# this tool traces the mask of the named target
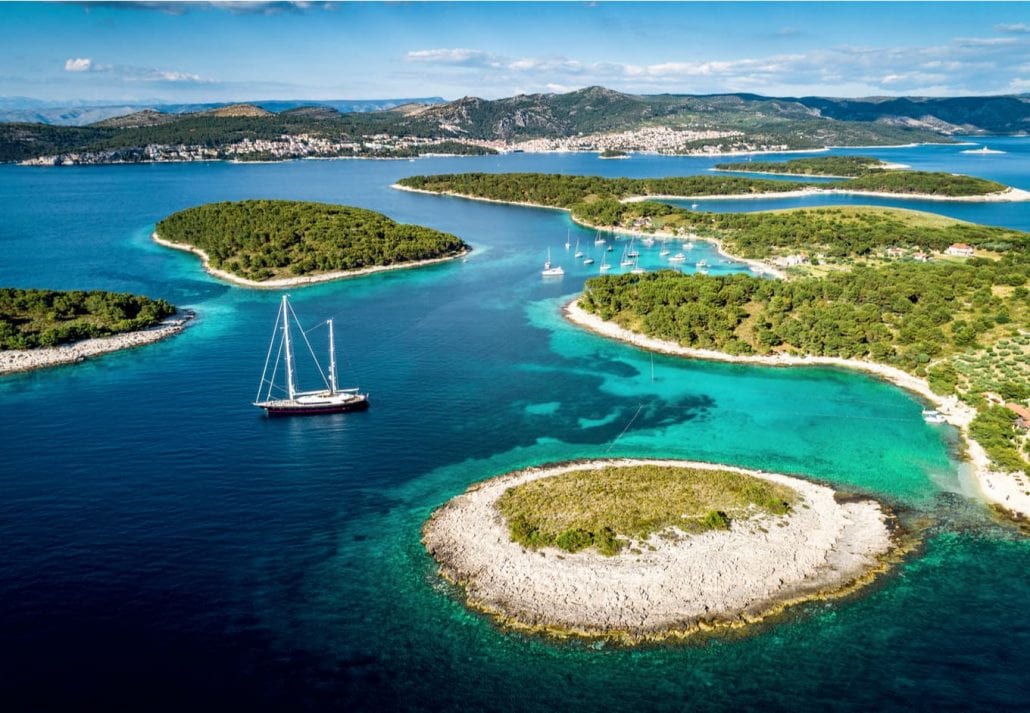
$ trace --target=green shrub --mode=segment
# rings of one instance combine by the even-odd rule
[[[712,511],[708,512],[700,522],[704,530],[729,530],[731,522],[730,519],[723,511]]]
[[[561,549],[570,552],[576,552],[591,546],[595,543],[592,533],[577,528],[564,531],[555,538],[555,545]]]

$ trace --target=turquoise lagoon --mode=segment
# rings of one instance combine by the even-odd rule
[[[572,224],[564,213],[399,192],[388,186],[407,174],[463,171],[555,171],[612,175],[678,175],[706,171],[714,159],[643,157],[614,162],[583,155],[511,156],[414,161],[303,161],[263,165],[193,164],[46,169],[0,166],[0,285],[128,290],[165,298],[198,311],[197,323],[174,340],[68,367],[0,380],[0,632],[3,642],[0,697],[18,708],[101,706],[180,709],[186,706],[265,709],[428,710],[814,710],[1022,708],[1030,698],[1030,543],[976,498],[956,454],[955,432],[923,423],[919,399],[873,378],[838,370],[756,368],[653,356],[565,324],[558,310],[598,268],[576,265],[563,248],[568,231],[589,253],[595,235]],[[598,455],[682,457],[794,473],[885,500],[924,535],[922,547],[858,598],[800,607],[751,633],[635,650],[507,633],[461,604],[460,595],[439,580],[419,541],[421,524],[433,509],[477,480],[523,466]],[[307,199],[354,204],[458,234],[477,248],[467,260],[293,290],[293,303],[306,321],[336,317],[344,381],[371,391],[368,413],[306,419],[268,420],[251,406],[280,293],[232,288],[205,275],[194,257],[162,249],[148,239],[154,223],[170,212],[204,202],[258,197]],[[1008,154],[973,158],[954,146],[852,151],[928,169],[969,172],[1030,190],[1030,139],[999,139],[988,144]],[[1030,229],[1026,204],[955,204],[885,201],[982,222]],[[542,280],[539,273],[548,248],[568,273],[559,281]],[[746,210],[769,207],[758,201],[719,201],[703,209]],[[699,245],[714,273],[743,270]],[[644,266],[661,264],[654,251],[645,251]]]

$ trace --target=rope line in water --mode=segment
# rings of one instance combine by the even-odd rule
[[[645,405],[643,403],[638,406],[637,411],[620,434],[616,437],[608,447],[605,452],[609,452],[617,443],[622,436],[627,432],[641,412]]]

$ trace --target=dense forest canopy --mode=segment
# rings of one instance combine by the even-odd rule
[[[154,325],[175,312],[176,307],[163,300],[129,294],[100,291],[61,291],[34,289],[0,288],[0,350],[48,347],[79,340],[139,330]]]
[[[937,393],[955,393],[976,406],[984,407],[983,392],[990,391],[1019,402],[1030,398],[1030,385],[1018,364],[1026,365],[1030,336],[1030,260],[1025,247],[996,260],[973,259],[966,262],[898,263],[875,268],[862,266],[825,276],[772,281],[748,275],[719,276],[687,275],[671,270],[639,275],[606,275],[589,280],[580,301],[584,308],[629,329],[689,347],[717,350],[731,354],[788,354],[867,359],[894,366],[928,379]],[[1011,425],[1014,416],[983,408],[975,423],[985,437],[981,442],[996,463],[1010,470],[1027,468]]]
[[[856,178],[830,184],[832,187],[847,190],[882,192],[904,194],[927,194],[937,196],[963,197],[984,195],[1004,191],[1007,187],[999,183],[976,177],[944,173],[917,171],[877,171]]]
[[[824,156],[794,159],[785,161],[755,161],[720,163],[714,166],[716,170],[741,172],[790,174],[813,176],[857,177],[883,169],[884,163],[876,158],[857,156]]]
[[[878,171],[860,177],[816,186],[803,182],[742,177],[704,175],[680,177],[642,178],[614,178],[557,174],[525,173],[467,173],[409,177],[399,180],[399,185],[422,190],[517,202],[527,202],[556,207],[571,208],[578,203],[604,199],[620,200],[631,197],[664,196],[701,197],[705,196],[758,194],[807,190],[818,188],[864,191],[879,191],[903,194],[922,193],[943,196],[963,197],[996,193],[1006,189],[1004,185],[971,176],[910,171]]]
[[[947,173],[884,169],[882,162],[874,158],[850,156],[828,156],[797,159],[784,162],[741,162],[716,164],[715,168],[726,171],[749,172],[763,172],[817,176],[842,176],[849,180],[820,185],[825,188],[905,194],[922,194],[958,197],[982,195],[1004,191],[1007,187],[999,183],[975,177]]]
[[[163,239],[201,249],[207,254],[212,266],[254,281],[400,264],[457,255],[469,248],[459,237],[421,226],[400,224],[379,213],[354,207],[299,201],[249,200],[208,204],[175,213],[157,224],[157,234]]]

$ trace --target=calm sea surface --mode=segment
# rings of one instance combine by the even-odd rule
[[[592,253],[594,236],[557,212],[398,192],[389,184],[410,174],[483,170],[645,176],[703,173],[712,159],[640,157],[614,162],[574,154],[404,161],[305,161],[262,165],[197,164],[41,169],[0,166],[0,285],[121,290],[162,297],[199,312],[197,323],[172,340],[82,364],[0,379],[0,705],[6,710],[131,708],[417,710],[713,710],[1026,709],[1030,695],[1030,541],[988,514],[956,459],[954,431],[924,424],[916,398],[872,378],[830,369],[779,370],[693,362],[655,356],[596,337],[564,323],[557,310],[599,267],[575,266],[563,247],[567,234]],[[804,606],[752,634],[636,650],[556,642],[499,631],[487,618],[467,612],[419,545],[420,526],[433,509],[477,480],[532,464],[604,455],[681,457],[796,473],[885,500],[925,534],[922,548],[866,593],[849,601]],[[368,413],[301,419],[266,420],[252,405],[280,293],[233,288],[207,277],[194,257],[155,246],[148,238],[155,222],[173,211],[205,202],[259,197],[319,200],[357,205],[458,234],[477,248],[467,261],[297,289],[291,300],[307,323],[336,317],[343,381],[372,392]],[[925,169],[971,173],[1030,190],[1030,139],[988,140],[1006,155],[964,156],[956,146],[853,151]],[[748,210],[828,203],[898,205],[1030,231],[1028,204],[957,204],[839,199],[704,202],[702,210]],[[686,265],[705,257],[715,274],[741,270],[699,244]],[[547,282],[539,273],[549,247],[567,275]],[[643,266],[660,265],[657,249],[644,249]]]

